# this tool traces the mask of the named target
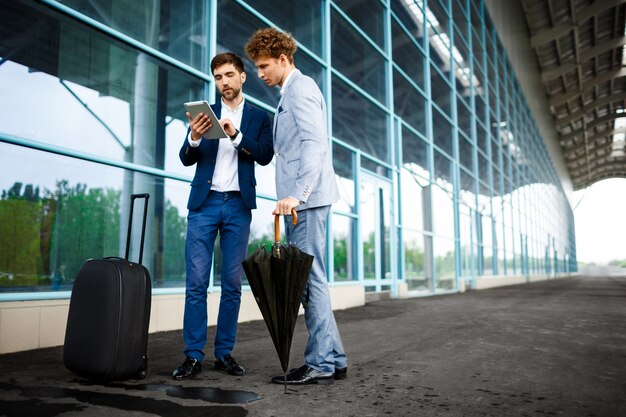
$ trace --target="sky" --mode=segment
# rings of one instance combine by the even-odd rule
[[[574,211],[576,238],[577,256],[578,262],[605,264],[612,260],[619,259],[626,259],[626,178],[614,178],[600,181],[583,190],[573,192],[572,205]]]

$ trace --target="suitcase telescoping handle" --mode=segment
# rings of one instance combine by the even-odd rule
[[[150,195],[147,193],[143,193],[141,194],[132,194],[131,197],[130,213],[129,217],[127,239],[126,246],[125,259],[128,260],[129,256],[131,234],[133,215],[134,205],[135,199],[140,198],[145,199],[143,216],[141,237],[139,258],[138,263],[140,264],[142,263],[145,234],[147,215],[148,203]]]

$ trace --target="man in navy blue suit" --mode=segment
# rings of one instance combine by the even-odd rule
[[[221,293],[214,346],[215,368],[233,375],[243,375],[246,371],[231,355],[236,339],[237,325],[241,296],[242,262],[246,256],[251,220],[251,210],[256,208],[256,181],[254,171],[255,162],[264,165],[269,164],[273,156],[272,132],[268,114],[247,104],[241,90],[247,76],[241,58],[232,53],[223,53],[215,56],[211,62],[211,70],[222,99],[212,107],[229,139],[204,139],[203,135],[211,128],[211,122],[207,115],[201,114],[194,118],[187,114],[191,124],[179,154],[184,166],[197,165],[187,206],[189,211],[186,244],[186,292],[183,331],[185,360],[173,373],[174,380],[183,380],[194,376],[200,372],[207,340],[207,290],[209,283],[215,240],[219,232],[222,255],[221,276]]]

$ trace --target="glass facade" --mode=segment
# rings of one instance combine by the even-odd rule
[[[577,269],[573,214],[522,91],[486,9],[481,0],[328,0],[287,2],[244,0],[133,1],[129,0],[0,0],[0,198],[0,300],[68,297],[78,269],[87,258],[124,255],[130,193],[151,193],[144,262],[153,276],[155,292],[181,292],[184,285],[184,246],[189,185],[195,167],[183,167],[177,155],[188,128],[182,102],[217,97],[208,66],[213,54],[229,50],[244,56],[243,45],[259,27],[276,26],[293,34],[299,44],[295,65],[317,81],[327,100],[333,159],[341,196],[329,218],[327,267],[331,284],[360,283],[369,291],[394,291],[400,282],[417,295],[459,291],[461,283],[472,286],[479,277],[567,273]],[[254,212],[249,249],[273,241],[274,166],[257,167],[258,209]],[[272,115],[279,98],[278,89],[269,89],[257,78],[253,63],[246,59],[247,81],[244,88],[248,101]],[[219,247],[211,286],[220,286]],[[139,252],[133,243],[131,259]]]

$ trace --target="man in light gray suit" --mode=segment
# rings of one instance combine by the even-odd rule
[[[245,47],[246,53],[255,63],[259,76],[269,87],[280,86],[281,96],[274,120],[274,148],[276,160],[276,190],[278,200],[273,214],[285,215],[286,239],[302,250],[314,256],[314,261],[302,301],[305,311],[305,320],[309,335],[305,351],[305,364],[287,374],[273,377],[272,382],[296,385],[316,383],[332,383],[334,379],[343,379],[348,375],[346,358],[333,313],[328,289],[324,261],[326,242],[326,222],[331,206],[339,197],[330,151],[327,130],[325,101],[319,88],[312,78],[302,74],[295,66],[293,57],[297,47],[295,40],[288,34],[272,28],[255,31]],[[298,223],[292,226],[290,212],[295,208],[298,213]]]

